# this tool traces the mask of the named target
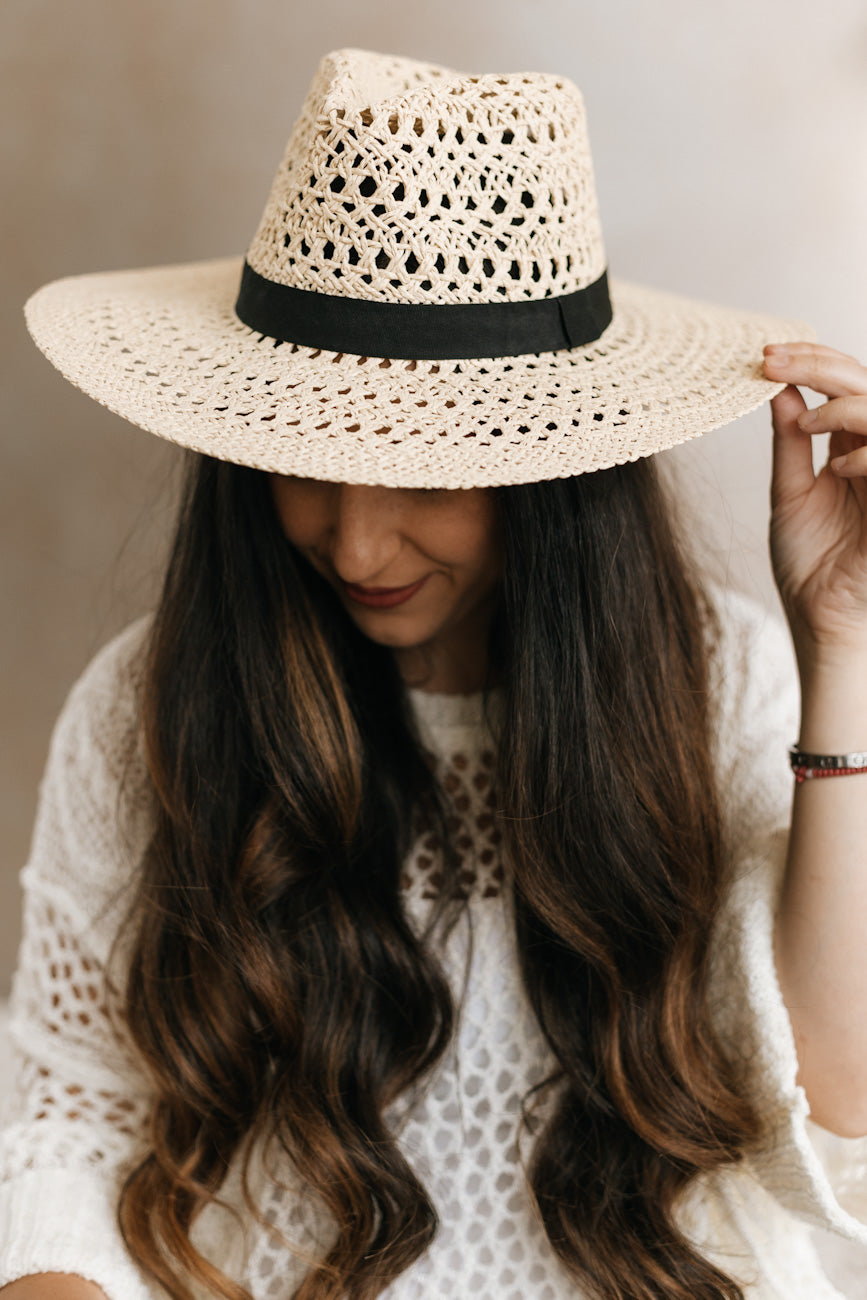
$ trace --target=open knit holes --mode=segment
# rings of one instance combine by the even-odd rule
[[[582,103],[572,84],[553,80],[544,97],[530,103],[521,77],[453,77],[449,85],[420,85],[404,76],[404,92],[392,81],[387,94],[357,111],[337,110],[313,118],[314,103],[308,104],[310,128],[293,136],[249,258],[265,277],[304,288],[383,301],[449,303],[535,298],[568,293],[600,275],[604,261]]]
[[[106,1126],[120,1136],[138,1136],[141,1130],[142,1108],[136,1102],[113,1090],[89,1088],[73,1083],[65,1083],[54,1076],[50,1070],[29,1059],[21,1066],[21,1076],[16,1086],[27,1094],[30,1109],[35,1120],[82,1120],[97,1127]]]
[[[102,977],[92,959],[83,952],[70,926],[63,922],[50,902],[39,900],[32,904],[33,923],[36,929],[40,966],[48,995],[43,1004],[43,1026],[49,1033],[67,1038],[80,1035],[86,1039],[98,1024],[108,1025],[108,1014]]]
[[[512,939],[505,908],[482,901],[488,884],[498,883],[499,838],[492,832],[491,785],[495,756],[488,749],[479,754],[453,748],[435,762],[450,807],[449,832],[467,867],[461,888],[475,893],[468,906],[475,909],[473,972],[461,1004],[455,1038],[423,1089],[406,1091],[390,1104],[384,1117],[401,1150],[433,1199],[439,1222],[433,1245],[383,1293],[383,1300],[425,1300],[432,1296],[495,1295],[501,1300],[557,1300],[574,1289],[554,1255],[538,1219],[521,1162],[524,1144],[522,1101],[556,1066],[531,1008],[511,951]],[[297,1266],[282,1253],[278,1242],[260,1240],[248,1267],[248,1279],[257,1300],[288,1300],[298,1279]],[[272,1178],[267,1185],[263,1210],[268,1221],[292,1240],[306,1246],[317,1238],[311,1199],[302,1189],[285,1194]],[[429,896],[436,888],[438,846],[425,836],[409,860],[405,883]],[[459,985],[465,949],[459,943],[449,963]],[[493,856],[483,872],[483,858],[488,848]],[[320,1243],[329,1235],[324,1228],[317,1233]]]
[[[128,1064],[129,1042],[120,1042],[108,1011],[106,978],[101,964],[86,951],[70,918],[46,897],[32,891],[27,897],[21,964],[22,977],[16,991],[19,1012],[33,1028],[22,1046],[8,1103],[8,1116],[27,1115],[39,1123],[19,1140],[15,1129],[8,1130],[4,1147],[4,1171],[7,1177],[14,1171],[64,1163],[92,1165],[110,1161],[117,1153],[128,1154],[130,1138],[141,1138],[147,1123],[148,1101],[140,1094],[118,1090],[117,1058]],[[55,1070],[54,1063],[63,1052],[63,1071]]]
[[[502,836],[495,819],[496,802],[493,794],[492,781],[495,757],[492,751],[486,750],[473,762],[462,751],[436,761],[436,770],[448,804],[447,830],[451,844],[462,859],[455,897],[464,900],[474,895],[484,898],[498,897],[502,891],[504,873],[500,855]],[[421,832],[402,876],[403,887],[426,900],[438,899],[444,884],[442,845],[437,835],[430,832]]]
[[[335,1234],[310,1188],[303,1185],[282,1156],[277,1178],[268,1176],[263,1207],[264,1218],[273,1232],[260,1234],[247,1262],[245,1282],[256,1300],[290,1300],[307,1270],[301,1258],[287,1253],[284,1240],[300,1255],[314,1258],[322,1252],[325,1237],[333,1239]]]

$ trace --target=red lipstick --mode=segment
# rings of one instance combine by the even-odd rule
[[[427,575],[410,586],[391,588],[364,587],[344,582],[341,585],[349,597],[358,603],[375,608],[390,608],[402,604],[411,598],[423,585],[427,580]]]

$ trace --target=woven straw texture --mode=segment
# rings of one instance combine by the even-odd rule
[[[247,260],[267,279],[329,294],[396,303],[459,303],[525,300],[570,293],[596,280],[606,268],[582,96],[567,79],[541,74],[468,77],[435,66],[341,50],[323,60],[290,141]]]
[[[765,342],[814,337],[803,323],[705,304],[611,278],[613,321],[597,341],[581,347],[495,359],[398,361],[383,356],[371,337],[369,356],[332,352],[268,338],[245,325],[233,313],[243,259],[71,277],[43,288],[27,303],[27,323],[37,344],[66,377],[100,402],[147,430],[201,452],[267,470],[340,481],[400,487],[480,488],[560,477],[632,460],[698,436],[755,408],[783,387],[761,376],[761,348]],[[454,304],[522,302],[571,294],[595,282],[606,266],[583,102],[574,83],[548,74],[473,75],[359,50],[339,50],[322,59],[246,258],[269,281],[331,296],[399,304]]]

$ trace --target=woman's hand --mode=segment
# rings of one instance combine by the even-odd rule
[[[768,378],[787,380],[790,385],[772,400],[773,442],[770,543],[774,573],[802,669],[818,660],[849,659],[867,654],[867,369],[855,359],[829,347],[808,341],[766,346],[763,369]],[[811,434],[831,432],[828,460],[817,475],[813,470]],[[796,385],[812,388],[831,399],[810,413]]]
[[[774,454],[770,540],[775,577],[791,628],[801,680],[801,717],[797,745],[805,752],[838,755],[867,749],[867,529],[867,369],[851,357],[819,344],[800,342],[765,349],[765,374],[790,384],[772,400]],[[847,1138],[867,1136],[867,959],[863,931],[867,900],[867,775],[861,773],[828,780],[809,780],[795,784],[785,872],[775,919],[775,956],[780,986],[791,1020],[799,1062],[798,1082],[804,1087],[813,1121]],[[831,432],[828,460],[817,475],[813,472],[811,433]],[[817,408],[811,421],[796,384],[811,388],[831,399]]]

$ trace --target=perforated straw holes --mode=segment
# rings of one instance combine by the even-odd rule
[[[234,312],[243,259],[69,278],[42,289],[27,304],[28,324],[40,348],[72,382],[137,425],[195,450],[262,469],[325,479],[397,487],[469,488],[537,481],[600,469],[674,446],[753,410],[777,391],[758,366],[763,342],[812,336],[804,323],[730,310],[610,279],[614,318],[595,344],[504,358],[410,363],[383,359],[372,336],[363,357],[278,341],[242,324]],[[295,128],[248,256],[256,272],[272,281],[337,296],[407,304],[516,303],[570,293],[594,283],[606,268],[581,97],[572,83],[543,74],[475,77],[364,51],[341,50],[323,59]]]
[[[526,95],[526,77],[461,77],[453,74],[349,111],[323,103],[314,124],[311,104],[305,130],[294,133],[247,260],[267,279],[322,292],[388,302],[462,303],[537,298],[568,293],[595,280],[605,267],[581,96],[571,83],[544,77],[546,95],[533,103]],[[363,68],[355,70],[360,92],[364,84]]]

